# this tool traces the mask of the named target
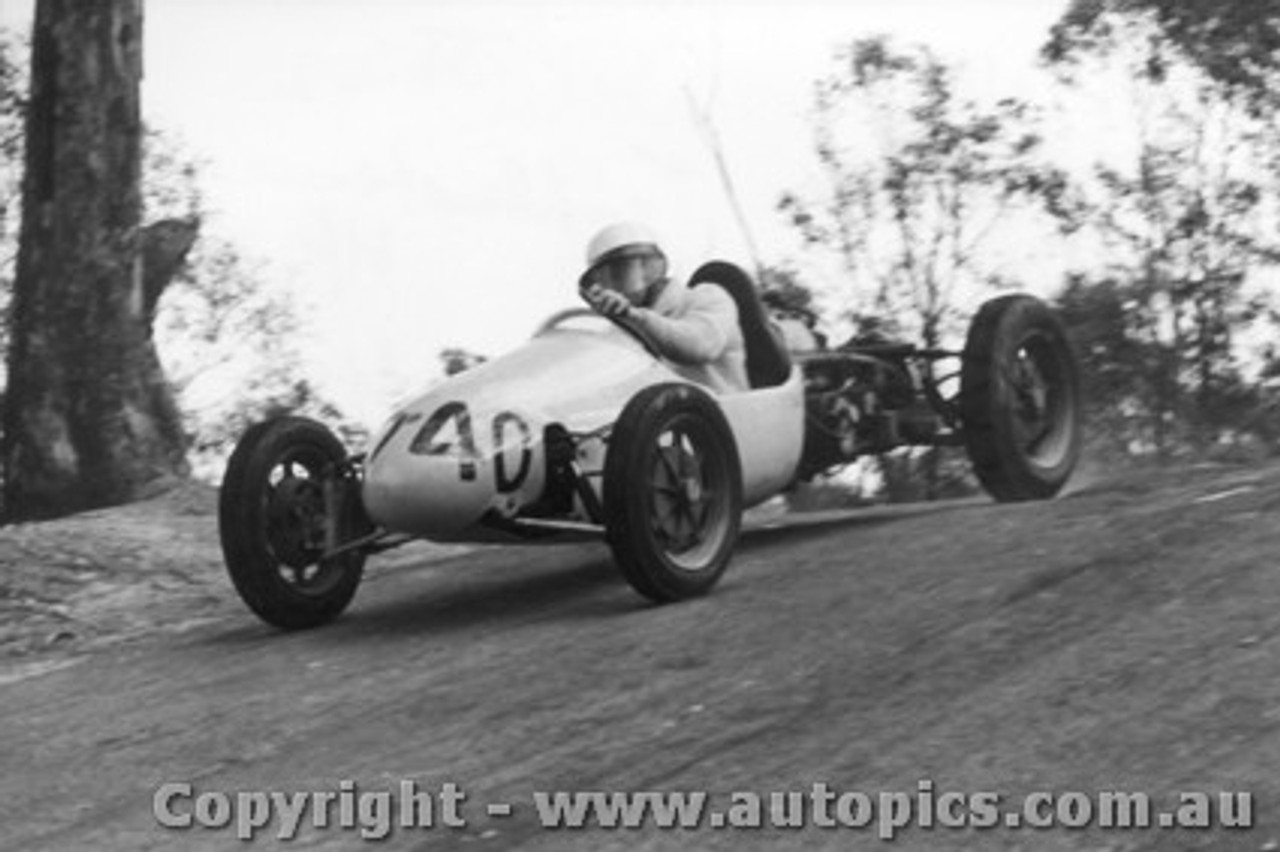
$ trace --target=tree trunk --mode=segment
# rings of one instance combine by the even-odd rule
[[[142,0],[38,0],[33,33],[31,85],[23,192],[23,219],[11,317],[11,339],[4,418],[5,514],[8,519],[47,517],[139,498],[157,492],[187,473],[180,417],[151,340],[150,320],[166,271],[144,277],[140,221]],[[173,243],[158,233],[156,243]]]

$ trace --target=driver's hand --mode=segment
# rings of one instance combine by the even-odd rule
[[[607,317],[625,317],[630,314],[632,307],[631,302],[623,295],[595,283],[583,292],[584,297],[590,306],[599,313]]]

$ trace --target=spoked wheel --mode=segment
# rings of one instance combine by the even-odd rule
[[[350,541],[368,530],[353,480],[342,475],[345,449],[326,427],[307,418],[285,417],[254,425],[244,434],[230,459],[220,494],[219,511],[220,538],[227,569],[240,597],[263,621],[288,630],[319,625],[339,615],[352,599],[362,577],[365,553],[354,550],[323,559],[329,535],[337,542]]]
[[[629,583],[641,594],[657,602],[673,601],[704,594],[714,586],[727,566],[739,532],[743,499],[739,458],[732,432],[719,407],[702,391],[686,384],[652,386],[637,394],[624,409],[610,436],[604,471],[604,507],[607,539],[619,568]]]
[[[1060,491],[1078,462],[1083,438],[1081,419],[1082,408],[1077,365],[1061,323],[1045,304],[1030,296],[1012,295],[996,298],[983,305],[970,328],[962,365],[960,401],[966,446],[979,480],[997,500],[1008,501],[1049,498]]]

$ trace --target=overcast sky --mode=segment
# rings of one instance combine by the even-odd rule
[[[779,193],[813,179],[809,94],[839,45],[879,31],[926,44],[963,67],[966,81],[981,94],[1019,93],[1034,78],[1034,55],[1066,0],[729,0],[676,3],[653,0],[507,0],[147,0],[144,106],[149,123],[174,134],[207,162],[203,182],[217,216],[208,226],[265,262],[267,277],[302,294],[315,323],[306,351],[322,382],[356,416],[377,421],[393,398],[438,373],[437,351],[452,344],[495,355],[520,343],[545,315],[572,302],[585,242],[595,229],[615,219],[644,219],[664,234],[679,271],[714,255],[745,261],[746,249],[689,106],[690,96],[713,115],[752,227],[767,261],[781,260],[796,247],[773,208]],[[3,0],[5,22],[22,25],[33,3]]]

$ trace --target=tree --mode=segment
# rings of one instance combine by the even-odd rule
[[[1150,444],[1163,455],[1190,441],[1204,448],[1237,423],[1246,396],[1236,339],[1265,313],[1266,299],[1260,290],[1249,291],[1250,274],[1280,261],[1280,241],[1274,236],[1276,175],[1267,168],[1276,155],[1269,122],[1237,84],[1216,79],[1164,35],[1153,13],[1103,11],[1091,18],[1087,29],[1059,29],[1051,54],[1068,82],[1115,100],[1117,80],[1128,86],[1133,127],[1130,160],[1113,153],[1076,180],[1052,205],[1066,232],[1085,235],[1104,250],[1105,264],[1080,273],[1066,297],[1078,309],[1102,305],[1109,293],[1124,300],[1123,328],[1144,368],[1130,375],[1128,402],[1146,417]],[[1083,290],[1086,279],[1101,290],[1092,296]]]
[[[353,422],[310,378],[296,342],[307,332],[307,315],[291,292],[273,286],[263,262],[253,258],[216,232],[217,214],[207,209],[201,182],[202,162],[173,136],[149,128],[144,143],[143,191],[145,218],[162,222],[195,219],[202,223],[200,235],[185,263],[163,295],[154,324],[154,336],[164,369],[181,410],[184,429],[189,438],[188,457],[196,477],[218,479],[234,445],[252,423],[283,414],[306,415],[329,425],[350,448],[360,446],[368,436],[365,426]]]
[[[169,382],[180,407],[184,431],[189,437],[188,459],[197,477],[217,480],[236,441],[255,422],[285,413],[314,417],[332,427],[350,443],[358,443],[363,434],[310,379],[295,341],[304,332],[304,317],[289,293],[270,287],[260,266],[226,240],[205,232],[195,246],[186,265],[167,290],[154,324],[155,341]]]
[[[462,347],[446,347],[440,351],[439,355],[446,378],[466,371],[486,362],[488,359],[486,355],[475,353]]]
[[[791,266],[765,266],[760,268],[758,285],[762,302],[774,315],[798,319],[812,330],[817,326],[820,316],[814,292],[810,287],[803,283],[800,272]]]
[[[170,228],[149,259],[143,249],[140,180],[142,127],[139,109],[143,20],[141,0],[108,0],[90,5],[67,0],[38,0],[34,24],[22,199],[23,214],[11,316],[4,422],[5,512],[9,518],[41,517],[139,498],[186,474],[182,422],[152,342],[150,323],[166,281],[161,273],[180,266],[182,244],[195,239]]]
[[[153,306],[152,334],[163,370],[178,405],[187,442],[187,459],[197,477],[217,479],[236,440],[252,422],[281,413],[303,414],[326,422],[351,446],[360,445],[366,436],[364,426],[354,423],[311,381],[295,342],[307,329],[303,310],[289,292],[272,286],[262,264],[216,233],[217,212],[207,208],[201,181],[204,163],[174,136],[153,127],[144,127],[141,177],[144,268],[153,287],[169,282]],[[0,190],[0,209],[11,223],[19,220],[19,201],[28,50],[14,36],[0,30]],[[0,308],[7,312],[18,236],[0,228]],[[0,353],[7,350],[7,324],[0,326]],[[185,258],[174,252],[193,239]]]
[[[853,313],[887,331],[916,338],[927,347],[937,347],[956,318],[955,305],[962,290],[982,288],[1000,276],[982,247],[1019,197],[1039,188],[1047,173],[1034,161],[1041,144],[1029,105],[1008,98],[987,109],[957,94],[952,70],[926,48],[902,49],[882,37],[857,41],[841,55],[839,69],[818,85],[815,109],[816,152],[827,183],[814,199],[789,191],[778,205],[810,246],[836,255],[855,298]]]
[[[25,54],[15,35],[7,30],[0,29],[0,315],[7,317],[9,298],[16,258],[17,235],[16,228],[20,220],[20,190],[26,91]],[[7,341],[7,322],[0,322],[0,349]]]
[[[1103,39],[1114,16],[1148,16],[1158,28],[1162,37],[1175,46],[1217,83],[1243,91],[1254,106],[1275,106],[1274,74],[1280,66],[1280,0],[1073,0],[1052,31],[1043,53],[1051,62],[1061,61],[1083,42]]]
[[[1110,454],[1127,455],[1159,444],[1163,421],[1153,414],[1161,410],[1161,401],[1155,397],[1164,389],[1150,378],[1161,374],[1168,357],[1167,347],[1141,332],[1134,322],[1142,296],[1138,285],[1112,279],[1093,280],[1078,274],[1068,276],[1067,284],[1054,302],[1069,334],[1079,362],[1088,433],[1095,449]]]
[[[1025,213],[1035,210],[1030,201],[1056,180],[1037,158],[1042,145],[1031,106],[1011,98],[986,107],[959,95],[952,70],[926,47],[902,48],[882,37],[854,41],[840,56],[837,70],[818,84],[815,105],[816,152],[827,185],[807,199],[797,192],[786,193],[778,205],[810,247],[838,259],[857,338],[912,338],[926,348],[937,348],[957,336],[961,318],[958,306],[992,285],[1004,283],[998,264],[986,249],[992,236],[1026,198]],[[922,472],[927,497],[940,496],[948,461],[935,449],[920,456],[910,452],[880,461],[888,493],[904,494],[903,481]]]

